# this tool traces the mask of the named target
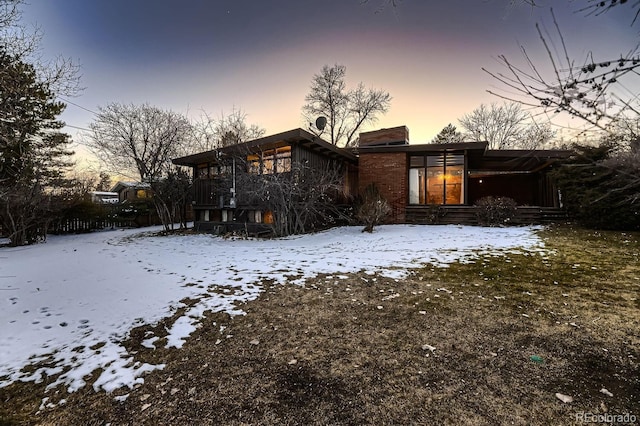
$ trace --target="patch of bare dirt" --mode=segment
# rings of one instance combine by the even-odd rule
[[[320,276],[302,286],[265,284],[265,291],[258,299],[241,306],[248,314],[241,316],[209,313],[182,349],[148,349],[140,344],[150,327],[135,329],[126,345],[141,362],[166,363],[166,369],[146,375],[144,384],[108,395],[88,387],[70,395],[62,390],[48,392],[52,402],[65,398],[66,404],[39,411],[45,385],[16,384],[0,390],[0,425],[34,424],[49,425],[118,425],[373,424],[511,424],[518,425],[581,424],[576,416],[582,413],[640,416],[640,318],[639,307],[640,273],[638,236],[618,233],[597,234],[560,227],[543,233],[552,255],[508,254],[444,268],[424,267],[401,281],[360,273],[342,277]],[[573,402],[563,403],[555,394],[571,395]]]

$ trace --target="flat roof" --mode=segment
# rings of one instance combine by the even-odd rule
[[[215,160],[220,153],[232,153],[243,150],[251,151],[257,148],[269,149],[288,144],[297,144],[318,152],[332,158],[341,158],[355,163],[357,158],[352,152],[338,147],[303,129],[298,128],[238,144],[173,159],[172,163],[178,165],[191,166]]]
[[[431,152],[454,151],[476,150],[485,151],[488,145],[488,142],[475,142],[442,143],[444,144],[406,144],[384,145],[367,145],[358,147],[357,152],[363,154],[369,153],[392,152]]]

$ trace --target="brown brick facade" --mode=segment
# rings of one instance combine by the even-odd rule
[[[399,126],[394,128],[375,130],[377,131],[364,132],[359,134],[359,146],[374,145],[378,145],[402,143],[409,144],[409,129],[405,126]]]
[[[381,194],[390,204],[392,208],[392,213],[390,217],[390,222],[395,223],[403,223],[405,219],[405,207],[407,203],[408,185],[407,154],[403,152],[397,153],[361,153],[359,160],[359,186],[360,194],[371,183],[375,183]]]

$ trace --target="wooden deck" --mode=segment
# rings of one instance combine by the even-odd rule
[[[474,206],[407,206],[405,212],[405,220],[407,223],[420,224],[454,224],[477,225],[478,222],[476,214],[476,210]],[[550,223],[567,219],[566,212],[562,209],[550,207],[524,206],[518,206],[516,215],[510,223],[518,225]]]

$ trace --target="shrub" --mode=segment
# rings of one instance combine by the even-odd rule
[[[380,224],[391,211],[391,207],[387,201],[379,192],[378,188],[375,184],[371,184],[366,187],[362,196],[362,201],[357,212],[357,219],[361,221],[365,226],[362,232],[372,232],[374,227]]]
[[[441,205],[429,204],[426,208],[425,220],[427,224],[439,224],[441,220],[446,214],[446,210],[443,209]]]
[[[508,197],[497,196],[499,197],[487,196],[478,200],[475,205],[477,218],[479,223],[484,226],[500,226],[510,223],[516,214],[517,204],[514,200]]]
[[[562,193],[562,200],[570,218],[576,221],[581,225],[589,228],[600,229],[636,231],[640,229],[640,188],[638,152],[634,150],[619,152],[616,145],[604,143],[598,146],[574,146],[575,155],[553,174],[555,181]]]

